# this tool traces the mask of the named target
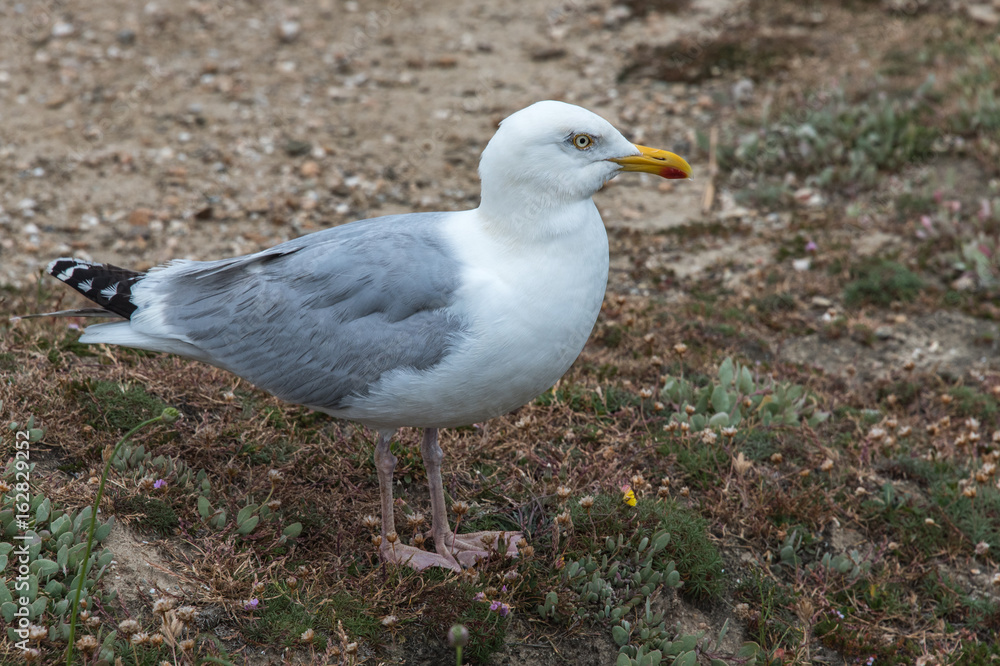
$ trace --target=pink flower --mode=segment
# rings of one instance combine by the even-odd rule
[[[166,487],[167,484],[165,480],[161,479],[158,479],[154,484],[154,489],[160,489]]]
[[[260,601],[256,598],[252,598],[244,604],[244,610],[253,610],[257,609]]]
[[[815,241],[809,240],[805,247],[805,252],[813,253],[817,251],[818,247]]]
[[[485,601],[486,599],[486,595],[482,592],[478,592],[474,597],[475,602],[476,601]]]
[[[501,617],[505,617],[509,614],[511,609],[509,605],[505,603],[498,601],[493,601],[490,605],[490,610],[499,613]]]

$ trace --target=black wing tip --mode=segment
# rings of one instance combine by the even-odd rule
[[[129,319],[137,308],[131,299],[131,287],[146,274],[108,264],[101,264],[69,257],[61,257],[50,262],[46,269],[49,274],[68,285],[109,312]]]

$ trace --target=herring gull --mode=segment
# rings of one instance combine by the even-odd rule
[[[580,106],[543,100],[505,118],[483,152],[480,163],[481,203],[475,210],[402,214],[361,220],[303,236],[254,254],[212,261],[177,260],[144,273],[72,258],[55,259],[47,270],[101,307],[52,314],[121,316],[124,320],[87,327],[80,342],[113,344],[175,354],[224,368],[283,400],[366,425],[378,432],[374,456],[381,494],[381,557],[419,569],[435,565],[459,571],[495,546],[503,533],[454,534],[449,526],[442,484],[438,429],[481,422],[517,409],[551,387],[568,369],[584,347],[601,308],[608,277],[609,253],[607,233],[591,196],[622,171],[648,172],[667,178],[689,178],[692,168],[675,154],[632,144],[604,119]],[[392,476],[396,461],[389,442],[399,427],[424,428],[421,451],[429,482],[434,552],[395,542]],[[509,554],[515,555],[520,533],[505,534]]]

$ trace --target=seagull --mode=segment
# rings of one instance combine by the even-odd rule
[[[123,320],[88,326],[79,340],[175,354],[223,368],[283,400],[368,426],[378,434],[373,457],[380,487],[382,559],[421,570],[433,566],[459,571],[505,543],[507,555],[516,556],[520,532],[452,533],[442,485],[439,429],[479,423],[519,408],[553,386],[580,354],[598,317],[608,280],[609,244],[603,222],[592,196],[620,172],[648,172],[670,179],[690,178],[691,166],[674,153],[632,144],[606,120],[584,108],[558,101],[540,101],[505,118],[483,152],[480,160],[481,204],[466,211],[409,213],[361,220],[302,236],[258,253],[213,261],[175,260],[144,273],[74,258],[56,258],[46,270],[100,307],[46,314],[64,316],[118,316]],[[400,427],[423,428],[421,455],[427,472],[435,553],[399,542],[395,531],[392,478],[397,459],[390,449],[391,439]]]

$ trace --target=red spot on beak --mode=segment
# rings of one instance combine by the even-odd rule
[[[660,170],[658,175],[666,179],[685,179],[689,178],[689,175],[680,169],[672,167],[665,167]]]

